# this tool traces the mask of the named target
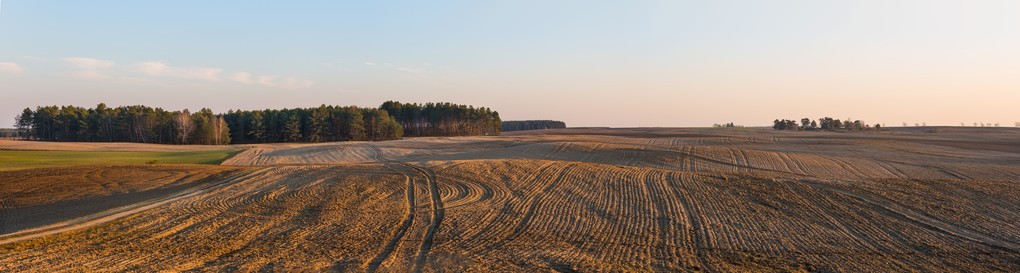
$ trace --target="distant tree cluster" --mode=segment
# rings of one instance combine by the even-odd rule
[[[512,131],[531,130],[554,129],[561,129],[566,128],[566,123],[561,121],[547,120],[518,120],[514,121],[503,121],[501,124],[502,131]]]
[[[773,125],[773,129],[778,130],[841,130],[854,131],[877,130],[881,130],[882,126],[878,124],[871,126],[860,120],[851,121],[848,119],[842,121],[838,119],[834,119],[830,117],[826,117],[816,120],[812,120],[808,118],[804,118],[799,121],[784,119],[775,119]]]
[[[802,128],[798,126],[797,121],[793,120],[783,119],[776,119],[774,122],[773,129],[778,130],[798,130]]]
[[[15,118],[17,133],[21,138],[49,141],[121,142],[157,143],[164,144],[227,144],[231,141],[229,131],[222,115],[216,115],[208,108],[192,114],[188,110],[180,111],[167,111],[163,109],[138,105],[111,108],[100,102],[95,108],[86,108],[74,106],[40,106],[33,110],[27,108]]]
[[[500,126],[501,122],[498,112],[485,107],[476,108],[472,106],[456,104],[446,102],[440,103],[427,103],[423,104],[413,103],[403,103],[396,101],[387,101],[381,105],[380,109],[384,110],[398,122],[404,129],[404,136],[456,136],[479,135],[498,135],[501,130]]]
[[[402,127],[384,110],[373,108],[364,108],[353,106],[332,106],[322,105],[316,108],[302,108],[275,110],[271,109],[250,111],[233,110],[224,115],[231,132],[231,138],[237,143],[305,142],[357,141],[366,140],[374,141],[400,139],[403,133]]]
[[[996,122],[994,123],[988,122],[990,123],[978,122],[974,122],[973,125],[973,127],[1000,127],[1000,123]],[[963,122],[960,123],[961,127],[965,126],[967,125]],[[1017,127],[1020,127],[1020,123],[1017,123]]]
[[[18,137],[17,130],[18,129],[8,128],[0,128],[0,138],[13,138]]]
[[[730,123],[718,124],[713,124],[713,127],[718,128],[731,128],[742,127],[744,126],[736,125],[732,122],[728,122]]]

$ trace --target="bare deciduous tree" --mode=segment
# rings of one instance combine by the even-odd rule
[[[215,145],[222,145],[227,144],[226,137],[229,137],[229,129],[222,115],[217,115],[212,122],[212,127],[215,134],[214,141],[215,139]]]
[[[190,114],[187,110],[186,110],[175,115],[173,120],[177,134],[177,137],[181,144],[185,144],[192,133],[195,130],[196,126]]]

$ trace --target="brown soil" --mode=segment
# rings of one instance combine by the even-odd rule
[[[518,272],[541,271],[785,272],[796,271],[843,272],[1020,272],[1020,152],[1008,147],[1020,138],[1020,130],[905,129],[879,133],[791,132],[751,129],[588,128],[518,132],[498,137],[419,138],[398,141],[257,145],[223,163],[238,166],[209,179],[216,181],[186,188],[168,199],[149,200],[116,212],[118,217],[93,217],[81,228],[0,244],[0,271],[49,271],[57,269],[127,271],[182,270],[223,271],[486,271]],[[46,191],[11,191],[18,201],[44,203],[48,195],[81,198],[68,187]],[[93,180],[57,176],[39,181],[65,181],[66,185],[89,184]],[[0,172],[3,184],[30,184],[28,179],[12,180]],[[104,192],[102,186],[84,186],[86,192]],[[89,169],[61,169],[69,173],[87,173]]]
[[[3,203],[3,223],[0,234],[18,231],[26,228],[46,225],[174,193],[193,186],[218,180],[238,171],[238,168],[231,167],[196,165],[121,165],[117,166],[87,166],[9,171],[0,172],[0,199]]]

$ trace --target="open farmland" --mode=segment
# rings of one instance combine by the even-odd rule
[[[129,166],[50,168],[0,172],[4,188],[2,199],[13,200],[2,215],[15,215],[45,204],[41,191],[65,202],[112,195],[127,201],[109,210],[71,213],[77,217],[42,237],[28,233],[0,235],[0,271],[87,271],[224,270],[265,271],[322,270],[398,272],[413,271],[675,271],[700,272],[793,271],[854,272],[923,271],[950,272],[1020,272],[1020,130],[1004,128],[911,128],[875,133],[795,132],[752,129],[582,128],[511,132],[498,137],[411,138],[399,141],[245,145],[243,151],[215,166],[159,166],[165,170]],[[105,183],[96,180],[125,181],[129,168],[138,168],[135,182]],[[31,230],[35,225],[15,225],[4,233]],[[69,177],[76,172],[96,174],[94,180]]]
[[[0,140],[0,171],[7,170],[92,165],[156,164],[218,164],[240,151],[239,147],[216,145],[165,145],[130,143],[78,143]]]

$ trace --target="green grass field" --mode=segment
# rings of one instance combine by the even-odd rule
[[[85,165],[141,164],[218,164],[242,150],[228,150],[185,152],[108,152],[86,151],[0,151],[0,171],[10,170]]]

